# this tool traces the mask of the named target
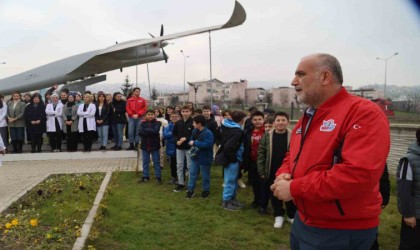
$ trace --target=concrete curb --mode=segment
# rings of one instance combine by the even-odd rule
[[[93,205],[82,227],[81,232],[81,236],[77,238],[73,247],[73,250],[82,250],[84,246],[88,236],[89,236],[90,230],[94,221],[94,218],[96,214],[101,201],[102,200],[107,187],[110,181],[113,172],[112,171],[108,171],[101,185],[96,197]]]
[[[137,158],[137,151],[108,151],[104,152],[100,151],[93,151],[88,153],[84,152],[67,152],[53,153],[47,152],[39,153],[31,154],[33,153],[13,154],[6,154],[2,159],[3,162],[24,161],[52,160],[69,160],[92,159],[98,159],[121,158]]]
[[[16,201],[21,197],[27,193],[28,191],[32,189],[37,185],[49,177],[52,173],[49,173],[43,176],[43,177],[32,182],[28,185],[20,192],[6,201],[5,203],[0,205],[0,213],[1,213],[9,207],[12,203]]]

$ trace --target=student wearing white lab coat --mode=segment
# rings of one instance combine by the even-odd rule
[[[62,140],[61,136],[62,132],[63,120],[62,116],[63,104],[59,100],[58,94],[52,94],[51,97],[51,103],[48,103],[46,107],[47,123],[46,122],[47,129],[47,133],[49,141],[51,148],[51,152],[61,152],[61,146]]]
[[[91,150],[94,135],[96,131],[96,122],[95,118],[96,108],[95,104],[93,103],[94,97],[90,94],[85,94],[83,98],[84,103],[79,106],[77,113],[79,117],[78,129],[82,136],[83,143],[84,147],[84,152],[90,152]]]

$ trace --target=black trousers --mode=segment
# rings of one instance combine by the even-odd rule
[[[407,225],[406,224],[402,217],[400,236],[400,242],[399,249],[402,250],[416,250],[420,249],[420,226],[419,228],[420,223],[420,219],[416,219],[416,227],[412,228]]]
[[[32,151],[38,150],[36,151],[41,152],[41,148],[43,143],[43,133],[32,133],[31,136],[31,147]]]
[[[274,182],[274,175],[270,175],[270,178],[265,180],[261,180],[261,207],[265,209],[267,209],[269,201],[271,201],[271,204],[274,211],[274,217],[280,216],[284,216],[285,212],[287,211],[287,216],[292,219],[294,218],[297,209],[292,200],[291,201],[285,202],[286,207],[286,211],[285,210],[283,207],[283,201],[274,196],[272,191],[271,191],[270,187]]]
[[[176,178],[177,178],[177,171],[176,156],[170,156],[170,165],[171,173],[171,177]]]
[[[79,133],[77,132],[67,132],[67,151],[72,152],[77,151],[79,138]],[[67,130],[67,131],[71,131],[68,127]]]
[[[61,135],[62,131],[60,129],[59,131],[53,132],[48,132],[47,134],[49,138],[49,142],[51,147],[51,150],[57,150],[55,149],[61,150],[61,146],[62,140]]]
[[[249,164],[249,169],[248,174],[249,182],[252,186],[254,197],[254,201],[252,202],[258,203],[256,204],[261,205],[262,202],[261,197],[261,180],[258,174],[257,168],[257,164],[256,162],[251,160]]]
[[[87,131],[82,133],[82,137],[84,149],[84,151],[91,151],[93,140],[95,132],[96,131]]]

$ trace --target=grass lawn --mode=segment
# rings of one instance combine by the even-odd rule
[[[104,173],[98,173],[94,174],[51,175],[44,181],[31,190],[12,205],[0,215],[0,249],[71,249],[93,203],[100,185],[104,177]]]
[[[239,190],[238,199],[248,206],[243,211],[232,212],[222,209],[220,205],[222,188],[222,172],[220,167],[213,167],[211,174],[211,195],[209,199],[201,199],[201,180],[197,185],[195,197],[191,200],[185,199],[185,192],[174,193],[172,185],[166,184],[169,178],[169,171],[167,167],[163,172],[164,184],[159,185],[152,181],[146,184],[136,184],[137,178],[133,172],[115,172],[91,232],[87,245],[87,249],[230,249],[289,249],[289,240],[290,224],[284,223],[283,229],[273,229],[273,215],[262,216],[249,207],[252,200],[252,191],[250,187]],[[385,209],[381,217],[380,238],[380,249],[398,249],[400,217],[396,207],[395,196],[391,196],[391,204]]]

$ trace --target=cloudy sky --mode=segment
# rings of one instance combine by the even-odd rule
[[[377,61],[376,57],[387,58],[396,52],[400,54],[388,61],[388,84],[405,85],[420,85],[420,14],[413,1],[405,0],[260,0],[240,0],[247,13],[247,19],[242,26],[212,33],[213,76],[223,81],[247,80],[251,83],[267,82],[273,86],[287,86],[291,81],[296,66],[302,56],[317,52],[325,52],[333,54],[341,61],[346,85],[358,86],[377,83],[382,84],[384,80],[384,61]],[[19,1],[0,0],[0,63],[6,61],[5,65],[0,64],[0,79],[57,60],[83,52],[105,48],[118,42],[149,37],[148,32],[159,36],[160,25],[164,24],[166,34],[225,23],[233,10],[234,0],[199,1],[195,0],[156,0],[152,1],[138,0],[72,0]],[[168,63],[161,62],[150,64],[151,82],[159,88],[160,83],[182,86],[183,78],[184,60],[180,50],[184,50],[189,57],[186,62],[187,81],[201,81],[209,78],[209,64],[208,33],[174,40],[164,49],[170,58]],[[136,68],[125,68],[122,74],[118,71],[108,72],[108,83],[122,82],[127,74],[135,82]],[[139,82],[146,82],[146,65],[139,65],[138,70]]]

